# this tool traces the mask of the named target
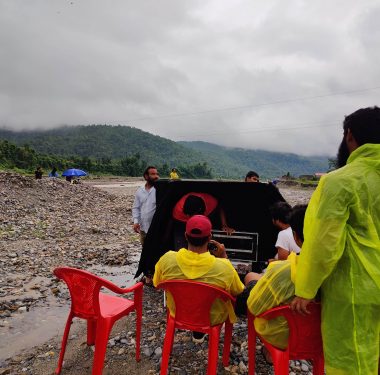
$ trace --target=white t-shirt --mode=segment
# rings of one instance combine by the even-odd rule
[[[291,227],[286,228],[288,229],[283,230],[278,233],[278,237],[276,242],[275,247],[280,247],[290,252],[294,252],[297,254],[299,254],[301,250],[294,240],[293,233]],[[278,254],[277,253],[276,258],[277,259],[278,258]]]

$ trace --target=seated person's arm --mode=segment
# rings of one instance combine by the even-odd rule
[[[219,208],[220,212],[220,222],[221,220],[222,230],[224,231],[229,235],[235,232],[235,229],[231,228],[228,226],[225,213],[222,207]]]
[[[216,246],[215,250],[210,250],[210,253],[216,257],[219,258],[223,258],[228,259],[228,258],[224,244],[222,244],[214,240],[210,240],[210,244],[211,243]]]
[[[286,260],[288,257],[290,253],[291,252],[281,247],[277,247],[278,253],[278,260]]]

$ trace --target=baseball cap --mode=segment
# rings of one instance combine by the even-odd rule
[[[194,215],[187,221],[186,226],[186,233],[188,236],[198,238],[210,236],[212,227],[210,220],[206,216],[202,215]]]

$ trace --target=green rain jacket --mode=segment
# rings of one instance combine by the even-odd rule
[[[304,235],[305,240],[298,263],[296,279],[296,295],[308,299],[314,298],[320,287],[322,295],[322,333],[324,346],[326,373],[336,375],[348,374],[363,375],[376,374],[379,355],[380,305],[380,144],[365,144],[352,152],[345,166],[323,177],[312,197],[305,216]]]

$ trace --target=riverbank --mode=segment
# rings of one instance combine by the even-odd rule
[[[138,236],[132,231],[131,208],[136,187],[142,183],[141,179],[129,178],[85,180],[82,184],[71,185],[60,179],[48,179],[36,180],[11,173],[0,173],[0,254],[2,261],[2,272],[0,278],[0,374],[28,374],[47,375],[53,373],[57,362],[62,334],[69,306],[69,297],[65,286],[53,277],[52,271],[55,267],[63,265],[87,269],[122,286],[131,285],[140,252]],[[162,344],[166,326],[161,291],[144,287],[144,313],[141,363],[134,362],[134,316],[123,319],[113,329],[110,340],[104,374],[155,374],[159,372]],[[180,332],[176,337],[171,366],[173,374],[202,374],[207,360],[207,342],[201,345],[191,343],[189,332]],[[83,375],[91,373],[93,351],[85,343],[85,325],[80,320],[73,324],[65,359],[64,374]],[[240,320],[234,327],[233,347],[231,353],[231,366],[227,369],[219,368],[219,373],[245,373],[248,360],[246,325],[245,320]],[[299,187],[280,187],[281,193],[290,204],[305,203],[309,200],[312,190]],[[270,370],[258,351],[257,358],[257,374],[268,374]],[[292,366],[294,373],[306,370],[306,364],[295,362]]]

